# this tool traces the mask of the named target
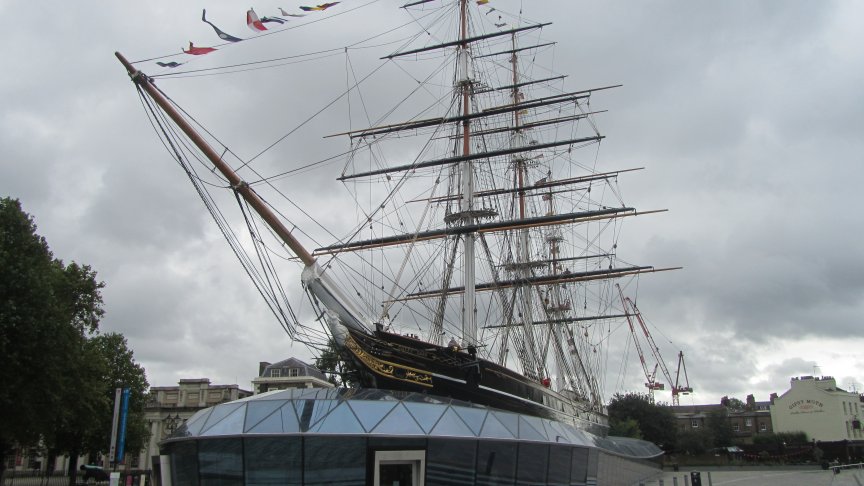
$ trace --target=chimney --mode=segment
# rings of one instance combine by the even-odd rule
[[[271,365],[271,363],[262,361],[263,362],[259,362],[259,371],[258,375],[259,377],[263,376],[264,371],[267,367]]]

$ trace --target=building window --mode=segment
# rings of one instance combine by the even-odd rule
[[[846,415],[848,414],[847,410],[847,406],[846,402],[842,402],[843,406],[843,411],[844,415]]]
[[[747,428],[751,428],[752,426],[752,418],[745,418],[745,427]]]
[[[699,427],[699,423],[697,419],[691,419],[691,428],[697,428]]]
[[[738,432],[740,431],[740,424],[736,422],[736,423],[733,424],[733,431]]]
[[[300,369],[298,368],[290,368],[289,371],[289,376],[292,377],[298,377],[300,374]]]
[[[760,423],[760,427],[759,427],[761,432],[763,432],[767,431],[767,425],[765,422],[761,422],[763,423]]]
[[[281,377],[281,369],[271,369],[270,373],[270,377],[275,377],[273,378],[280,377]]]

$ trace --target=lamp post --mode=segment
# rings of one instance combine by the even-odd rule
[[[176,430],[180,424],[182,419],[180,417],[178,413],[173,416],[169,413],[165,419],[165,427],[168,433],[168,436],[172,435]]]

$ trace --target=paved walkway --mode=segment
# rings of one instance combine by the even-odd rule
[[[701,470],[695,467],[693,471],[700,471],[702,486],[830,486],[864,486],[864,469],[846,469],[837,474],[830,470],[814,469],[779,470],[775,469],[753,470]],[[693,486],[690,481],[690,470],[677,472],[665,472],[654,480],[644,482],[644,486]]]

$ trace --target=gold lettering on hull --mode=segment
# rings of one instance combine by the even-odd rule
[[[427,387],[432,387],[432,375],[421,370],[396,364],[376,358],[367,352],[349,336],[346,340],[345,344],[348,350],[353,354],[371,370],[376,373],[389,378],[407,382]]]

